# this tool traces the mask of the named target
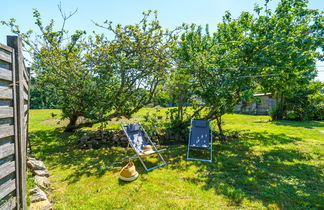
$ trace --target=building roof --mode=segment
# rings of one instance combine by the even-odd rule
[[[257,96],[255,97],[260,96],[273,96],[273,94],[271,93],[257,93],[259,94],[254,94],[254,96]]]

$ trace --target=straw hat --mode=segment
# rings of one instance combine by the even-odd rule
[[[128,164],[121,169],[120,173],[119,178],[124,181],[131,181],[135,180],[138,176],[138,172],[136,171],[135,166],[133,162],[129,162]]]
[[[154,151],[151,145],[144,145],[144,151],[141,153],[144,155],[148,155],[154,153]]]

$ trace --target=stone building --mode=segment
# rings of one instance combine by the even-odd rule
[[[249,103],[242,101],[235,106],[234,111],[236,113],[248,114],[263,115],[268,115],[269,113],[276,104],[276,99],[274,98],[272,93],[265,93],[263,94],[254,94],[255,99],[253,102]]]

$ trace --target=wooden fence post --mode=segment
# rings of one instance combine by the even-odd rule
[[[17,192],[17,200],[18,198],[17,207],[19,209],[27,209],[26,198],[26,158],[27,154],[26,141],[27,127],[26,112],[28,118],[28,104],[26,110],[25,108],[26,100],[28,102],[28,98],[26,98],[26,94],[28,97],[28,82],[25,74],[27,73],[24,63],[24,59],[22,53],[22,41],[20,37],[14,36],[7,36],[7,45],[11,47],[15,50],[15,66],[14,66],[16,82],[16,95],[15,93],[16,101],[15,113],[16,119],[16,133],[15,133],[17,141],[16,140],[17,148],[16,152],[18,155],[16,156],[17,166],[16,171],[17,184],[16,182]]]

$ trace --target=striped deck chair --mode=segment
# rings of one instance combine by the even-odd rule
[[[160,153],[160,152],[165,150],[166,149],[158,150],[156,147],[154,143],[153,143],[148,135],[140,123],[135,124],[121,125],[128,139],[129,143],[129,144],[136,153],[136,155],[131,157],[131,158],[136,157],[140,158],[139,159],[146,171],[150,171],[161,166],[166,165],[166,162]],[[144,162],[142,158],[143,156],[148,156],[147,154],[145,155],[144,152],[144,146],[147,145],[151,145],[153,148],[153,152],[149,154],[149,155],[157,153],[162,162],[163,163],[149,168],[148,169]]]
[[[187,156],[187,160],[196,160],[203,161],[212,162],[212,132],[210,126],[211,121],[205,120],[192,120],[191,122],[191,126],[189,135],[188,148]],[[191,158],[189,154],[190,154],[190,149],[192,148],[205,149],[209,151],[210,155],[210,159],[203,159]]]

